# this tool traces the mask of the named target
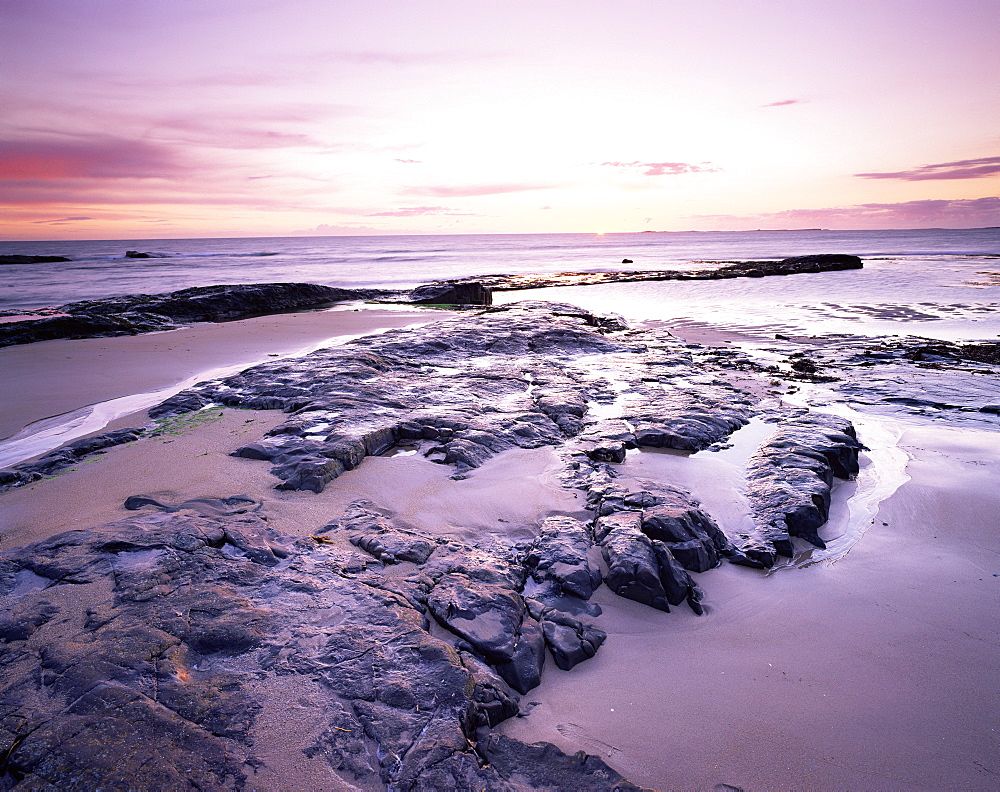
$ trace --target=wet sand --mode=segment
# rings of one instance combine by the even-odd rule
[[[996,616],[1000,577],[1000,447],[994,432],[910,426],[900,443],[911,457],[906,472],[912,477],[881,505],[874,527],[838,562],[763,574],[727,565],[698,576],[707,593],[708,614],[700,618],[683,608],[665,615],[599,590],[592,599],[605,609],[595,623],[610,634],[597,657],[568,673],[547,667],[541,687],[525,698],[539,702],[528,716],[506,722],[500,729],[521,741],[549,740],[564,749],[596,752],[636,783],[670,790],[711,790],[721,783],[748,790],[985,790],[998,788],[1000,764],[997,733],[1000,696],[995,682],[1000,626]]]
[[[174,386],[195,375],[222,367],[244,367],[271,357],[280,357],[310,349],[333,337],[363,335],[381,329],[424,323],[443,317],[445,312],[406,308],[341,309],[266,316],[224,323],[201,323],[171,331],[101,339],[57,340],[0,348],[0,369],[3,373],[3,384],[0,390],[0,439],[9,437],[35,421],[66,413],[86,406],[134,394],[156,391]]]

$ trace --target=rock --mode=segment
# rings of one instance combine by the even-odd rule
[[[491,663],[511,662],[514,657],[516,640],[524,613],[524,606],[520,596],[515,591],[473,579],[462,573],[449,573],[438,581],[427,598],[428,609],[440,624],[465,640]]]
[[[252,775],[267,760],[260,750],[259,722],[285,718],[290,694],[310,705],[296,707],[297,728],[283,739],[282,750],[303,752],[329,765],[332,787],[345,783],[371,789],[514,789],[526,784],[600,790],[631,789],[599,759],[493,738],[488,729],[518,713],[518,696],[482,659],[431,634],[419,600],[424,583],[387,577],[377,570],[349,572],[351,551],[330,543],[277,535],[255,513],[208,517],[182,510],[146,512],[94,530],[71,531],[30,547],[6,550],[0,560],[0,590],[7,615],[0,622],[1,701],[0,735],[7,781],[26,788],[247,790],[258,787]],[[442,568],[468,570],[496,583],[513,581],[498,557],[454,544]],[[54,593],[71,584],[94,604],[85,612],[54,605]],[[531,618],[521,628],[519,644],[539,646],[542,628]],[[26,573],[46,579],[47,588],[26,584]],[[584,628],[580,652],[598,640]],[[281,563],[273,563],[272,546],[286,548]],[[439,594],[455,580],[440,580]]]
[[[706,280],[742,277],[761,277],[858,269],[863,267],[863,261],[856,256],[844,254],[817,254],[787,258],[777,261],[757,261],[728,263],[708,269],[679,271],[675,270],[657,271],[650,270],[617,272],[573,272],[478,276],[464,280],[453,280],[446,283],[478,282],[491,289],[500,291],[543,288],[558,286],[575,286],[608,283],[677,280]],[[634,262],[625,258],[621,263],[629,264]]]
[[[0,346],[60,338],[87,338],[134,334],[171,329],[181,324],[196,322],[222,322],[284,312],[310,310],[328,306],[338,302],[370,296],[370,292],[335,288],[311,284],[279,283],[275,284],[249,284],[195,287],[158,295],[131,295],[70,303],[59,307],[57,315],[0,324]]]
[[[549,742],[526,745],[499,734],[493,734],[481,744],[481,749],[488,762],[504,777],[521,776],[533,789],[572,790],[576,792],[596,792],[600,790],[613,790],[617,792],[640,792],[640,788],[628,781],[598,758],[581,752],[569,757]]]
[[[630,264],[634,263],[632,259],[624,258],[621,263],[624,264]]]
[[[28,255],[6,254],[0,256],[0,265],[9,264],[21,264],[52,263],[67,262],[72,260],[66,257],[55,255]]]
[[[318,533],[325,534],[334,528],[344,531],[352,544],[386,564],[394,564],[405,562],[421,564],[425,562],[437,546],[437,542],[415,532],[395,527],[385,516],[356,502],[349,507],[344,519],[327,526]]]
[[[637,512],[620,512],[599,519],[595,533],[602,550],[608,569],[604,582],[613,591],[620,596],[637,601],[663,611],[669,612],[669,607],[659,572],[659,563],[651,540],[639,530],[641,514]]]
[[[556,583],[563,592],[587,600],[601,583],[601,572],[590,563],[588,553],[593,543],[585,525],[572,517],[548,517],[543,523],[538,536],[525,558],[525,562],[533,578],[540,582],[550,580]]]
[[[512,688],[522,695],[541,684],[541,673],[544,667],[546,643],[541,625],[531,617],[525,617],[521,623],[510,661],[495,663],[496,673]]]
[[[138,440],[143,430],[136,428],[123,428],[71,442],[35,461],[21,464],[7,471],[0,472],[0,487],[18,486],[48,476],[54,475],[69,468],[95,453],[102,453],[109,448]]]
[[[773,554],[792,557],[791,537],[799,537],[820,548],[826,547],[818,532],[828,518],[833,477],[852,478],[858,471],[858,454],[862,447],[850,422],[837,417],[810,413],[783,422],[750,459],[747,468],[748,488],[747,493],[758,528],[758,536],[749,538],[740,547],[746,555],[768,565],[773,564]]]
[[[606,633],[565,614],[549,608],[543,613],[542,630],[545,642],[551,652],[556,665],[563,670],[569,670],[578,664],[594,656],[607,637]]]
[[[147,252],[142,252],[130,250],[125,253],[125,258],[140,259],[144,259],[153,258],[154,254]]]
[[[452,283],[435,284],[418,287],[410,292],[410,301],[417,304],[469,305],[486,306],[492,305],[492,293],[490,289],[477,282]]]

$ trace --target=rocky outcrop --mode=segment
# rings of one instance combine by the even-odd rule
[[[845,254],[818,254],[792,257],[774,261],[716,262],[717,266],[711,268],[692,270],[654,270],[630,271],[539,273],[530,274],[478,276],[474,278],[450,280],[443,283],[455,286],[475,281],[492,290],[505,291],[565,286],[577,286],[624,282],[680,280],[712,280],[742,277],[762,277],[838,271],[864,268],[862,260],[857,256]],[[622,263],[633,263],[626,258]]]
[[[750,459],[747,468],[747,497],[751,504],[758,531],[758,536],[744,538],[741,550],[771,567],[777,555],[793,557],[792,537],[798,537],[817,547],[826,548],[818,532],[828,519],[833,478],[852,479],[859,471],[858,455],[862,447],[850,422],[836,416],[809,413],[783,422]]]
[[[108,448],[135,441],[144,433],[141,428],[124,428],[71,442],[48,454],[34,461],[17,465],[7,470],[0,470],[0,488],[23,485],[60,472],[77,464],[82,460],[94,454],[102,453]]]
[[[58,263],[72,261],[68,257],[53,255],[31,255],[5,254],[0,256],[0,265],[11,264]]]
[[[433,284],[419,287],[411,291],[409,295],[409,301],[418,304],[462,305],[485,306],[492,305],[492,291],[479,282],[473,281],[453,284]]]
[[[317,309],[343,301],[364,298],[369,292],[334,288],[312,284],[280,283],[195,287],[158,295],[132,295],[71,303],[58,307],[58,314],[0,324],[0,346],[5,346],[59,338],[86,338],[128,335],[171,329],[183,324],[195,322],[222,322],[276,313]]]
[[[0,626],[3,769],[6,784],[37,788],[242,790],[256,788],[263,723],[286,712],[288,695],[307,697],[313,706],[297,710],[299,740],[285,746],[326,764],[332,786],[340,779],[366,788],[421,789],[637,789],[598,759],[581,754],[570,756],[547,744],[529,746],[489,732],[489,728],[518,712],[518,696],[464,637],[481,638],[481,630],[459,629],[450,640],[430,629],[431,614],[453,629],[469,609],[497,607],[515,623],[523,617],[521,601],[483,594],[492,584],[469,576],[498,562],[488,551],[451,545],[427,574],[418,566],[405,578],[385,575],[383,562],[364,556],[334,531],[322,541],[276,535],[256,513],[209,517],[182,509],[144,513],[93,531],[72,531],[27,548],[7,551],[0,562],[0,594],[8,608]],[[521,634],[536,648],[540,631],[561,668],[594,654],[604,634],[550,609]],[[347,515],[347,535],[355,531],[364,506]],[[510,656],[498,643],[487,641],[493,658]]]
[[[520,712],[520,696],[545,683],[546,675],[589,661],[608,641],[593,594],[599,587],[665,612],[684,605],[709,614],[712,569],[725,561],[760,568],[793,549],[793,538],[820,543],[834,478],[855,475],[860,445],[848,421],[763,404],[741,381],[757,373],[739,350],[708,350],[563,304],[523,303],[470,313],[416,329],[398,330],[260,366],[182,392],[149,412],[165,419],[213,405],[283,410],[285,421],[233,452],[249,465],[268,463],[278,489],[320,492],[370,457],[403,448],[447,467],[459,479],[507,451],[550,448],[548,471],[580,496],[576,510],[517,527],[518,540],[490,534],[470,544],[455,533],[419,531],[395,518],[390,508],[361,500],[294,537],[277,535],[266,525],[267,503],[244,495],[178,500],[137,493],[124,506],[140,514],[98,529],[71,532],[0,557],[0,597],[10,610],[0,621],[0,730],[8,777],[37,787],[128,783],[130,777],[162,788],[253,789],[263,725],[285,711],[287,695],[312,703],[295,715],[310,719],[296,750],[362,789],[631,789],[621,777],[596,759],[506,740],[489,729]],[[758,529],[729,536],[691,494],[667,481],[639,480],[631,460],[664,449],[676,457],[726,446],[730,436],[763,414],[777,425],[746,468],[747,494]],[[11,473],[12,485],[56,471],[90,453],[139,437],[133,430],[81,441]],[[63,597],[69,586],[87,598]]]

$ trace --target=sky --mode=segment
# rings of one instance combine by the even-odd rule
[[[121,239],[408,233],[506,233],[736,230],[763,228],[855,229],[999,226],[1000,211],[1000,2],[993,0],[506,0],[59,0],[1,0],[0,5],[0,240]]]

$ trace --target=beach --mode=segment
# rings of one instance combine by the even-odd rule
[[[507,295],[495,311],[456,312],[347,304],[338,310],[283,314],[135,336],[41,342],[0,349],[7,376],[0,406],[8,448],[32,426],[117,401],[98,427],[64,420],[62,441],[147,426],[145,433],[0,493],[7,624],[37,624],[11,643],[47,655],[59,640],[111,658],[127,619],[146,620],[183,651],[155,673],[161,693],[150,694],[141,662],[119,659],[133,683],[113,674],[103,684],[128,685],[213,735],[227,758],[204,762],[205,750],[160,748],[157,726],[136,762],[195,768],[203,782],[249,789],[381,789],[412,772],[416,789],[447,767],[433,788],[544,788],[543,773],[561,773],[563,788],[642,788],[678,790],[993,789],[999,772],[995,684],[1000,543],[1000,453],[994,415],[971,408],[866,410],[860,383],[878,379],[847,366],[849,342],[787,337],[777,344],[783,360],[807,353],[825,377],[772,366],[768,327],[663,319],[630,326],[566,306],[521,308]],[[520,626],[572,624],[584,653],[563,669],[550,658],[528,690],[475,696],[478,727],[461,726],[472,748],[450,747],[447,762],[396,764],[388,753],[397,738],[440,747],[441,698],[432,716],[386,691],[410,689],[423,672],[390,646],[414,640],[452,647],[478,690],[500,691],[503,649],[434,608],[435,597],[458,576],[481,598],[474,625],[508,618],[506,596],[533,601]],[[803,420],[820,413],[852,420],[862,444],[857,474],[834,478],[820,548],[793,535],[794,557],[764,554],[765,565],[736,562],[761,550],[751,464],[776,428],[791,432],[792,446],[833,451]],[[677,487],[733,541],[729,563],[687,566],[691,589],[667,611],[613,587],[614,549],[599,539],[601,522],[673,497]],[[277,609],[283,618],[240,647],[207,649],[152,608],[208,584],[224,604],[234,584],[247,600],[222,621]],[[359,597],[378,590],[425,627],[382,634],[381,666],[350,671],[370,688],[344,687],[354,653],[334,665],[321,652],[352,624],[383,624]],[[606,578],[589,597],[559,593],[546,566],[522,567],[555,519],[595,526],[591,547],[572,563]],[[134,592],[180,573],[164,563],[177,555],[160,532],[191,529],[233,531],[178,588],[168,584],[151,600]],[[177,689],[196,684],[224,691],[221,712],[255,712],[239,729],[204,726],[211,720],[176,703]],[[995,385],[994,370],[954,359],[911,374],[967,378],[978,405]],[[662,447],[663,428],[696,415],[723,416],[727,429],[692,428],[679,447]],[[71,538],[44,551],[75,586],[61,585],[19,550],[68,532]],[[58,772],[81,771],[72,745],[59,748]],[[560,749],[543,761],[522,752],[540,740]],[[565,760],[580,750],[607,764],[585,769]],[[259,409],[267,393],[279,393],[293,409]],[[531,770],[517,781],[503,769],[512,756]],[[409,560],[413,542],[434,548],[428,561]],[[310,461],[324,442],[332,444],[321,469]],[[913,366],[905,351],[878,365]],[[8,680],[31,667],[19,653]],[[350,441],[357,450],[345,456],[334,446]],[[679,559],[689,545],[667,542]],[[106,563],[115,575],[94,575]]]

